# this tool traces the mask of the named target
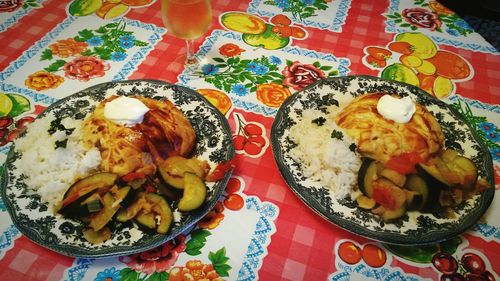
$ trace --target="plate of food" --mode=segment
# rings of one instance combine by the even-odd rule
[[[293,192],[316,213],[328,221],[356,234],[386,243],[401,244],[425,244],[445,240],[465,231],[477,222],[492,202],[494,191],[493,165],[489,151],[457,110],[416,87],[401,83],[368,76],[348,76],[321,80],[288,98],[279,109],[271,130],[272,149],[278,167],[284,179]]]
[[[191,89],[154,80],[133,80],[104,83],[86,89],[50,105],[14,142],[8,155],[2,180],[2,197],[15,226],[32,241],[57,252],[74,257],[103,257],[136,253],[153,248],[175,237],[190,228],[213,208],[224,190],[231,173],[234,152],[231,130],[224,116],[203,97]]]

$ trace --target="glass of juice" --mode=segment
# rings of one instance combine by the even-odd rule
[[[193,64],[197,62],[194,56],[193,44],[193,40],[204,34],[210,28],[212,13],[210,0],[162,0],[162,19],[169,33],[173,34],[176,37],[186,40],[187,52],[186,64]]]

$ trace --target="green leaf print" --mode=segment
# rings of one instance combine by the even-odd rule
[[[141,280],[140,275],[138,272],[129,268],[125,268],[120,271],[120,281],[137,281]]]
[[[145,281],[167,281],[169,276],[167,272],[156,272],[146,278]]]
[[[216,64],[207,64],[201,67],[201,71],[196,72],[191,75],[197,78],[203,78],[205,82],[210,83],[218,89],[230,93],[237,84],[239,88],[244,87],[252,92],[256,90],[256,85],[279,81],[281,82],[285,77],[279,72],[278,66],[272,63],[267,56],[263,56],[251,60],[238,57],[231,57],[226,60],[220,57],[211,58]]]
[[[43,69],[49,72],[55,72],[59,70],[60,68],[66,64],[66,61],[62,60],[57,60],[49,66]]]
[[[215,270],[221,277],[225,277],[229,276],[228,272],[232,267],[227,264],[228,260],[230,259],[226,256],[226,252],[225,247],[224,247],[215,252],[210,252],[208,256],[209,259],[213,265]]]
[[[204,229],[198,229],[191,233],[191,238],[186,244],[186,248],[185,252],[188,254],[193,256],[201,254],[201,250],[205,245],[206,241],[206,237],[210,236],[211,234],[210,232]]]
[[[51,60],[53,58],[52,51],[51,49],[46,49],[42,52],[40,60],[42,61],[45,60]]]

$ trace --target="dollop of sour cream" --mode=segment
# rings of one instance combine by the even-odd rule
[[[415,112],[416,108],[415,104],[411,98],[407,96],[400,99],[394,97],[390,95],[383,95],[379,100],[377,104],[377,109],[378,113],[382,115],[386,119],[394,121],[400,123],[405,123],[409,122]]]
[[[104,113],[104,117],[109,120],[118,124],[126,126],[133,126],[142,122],[145,114],[149,111],[149,108],[143,103],[140,100],[133,98],[121,96],[105,104]]]

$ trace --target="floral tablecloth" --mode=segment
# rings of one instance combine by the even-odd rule
[[[0,159],[4,162],[11,143],[27,124],[48,106],[59,99],[98,83],[129,79],[157,79],[195,89],[213,103],[227,117],[234,136],[236,153],[236,166],[225,193],[216,206],[196,227],[159,247],[139,254],[101,259],[70,258],[51,251],[25,238],[12,223],[4,204],[0,200],[0,280],[328,280],[456,280],[469,274],[470,280],[498,280],[500,272],[500,199],[497,195],[484,218],[466,232],[450,240],[432,245],[405,247],[384,244],[355,235],[325,221],[302,203],[286,185],[275,164],[270,144],[270,129],[279,107],[287,97],[321,78],[364,74],[415,85],[451,105],[461,112],[487,145],[493,159],[495,186],[498,191],[500,179],[500,53],[455,13],[434,0],[292,0],[212,1],[213,13],[211,29],[195,42],[200,65],[185,67],[182,59],[185,49],[184,42],[171,36],[162,24],[160,2],[155,0],[0,0]],[[455,266],[455,276],[446,270]]]

